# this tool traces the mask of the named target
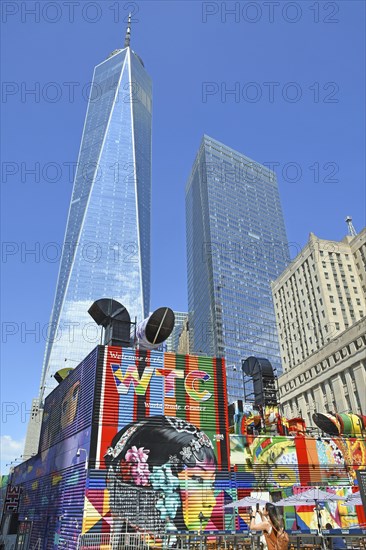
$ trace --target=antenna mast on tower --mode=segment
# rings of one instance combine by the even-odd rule
[[[129,13],[128,18],[127,28],[126,31],[124,47],[125,48],[130,46],[131,30],[131,13]]]
[[[352,217],[350,216],[346,216],[345,221],[347,223],[348,229],[348,234],[353,237],[357,235],[357,233],[353,225],[352,221]]]

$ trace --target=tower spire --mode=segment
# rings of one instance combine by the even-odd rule
[[[131,13],[129,13],[128,18],[127,28],[126,31],[124,47],[125,48],[130,46],[131,28]]]
[[[348,228],[348,234],[353,237],[357,235],[357,233],[353,225],[352,221],[352,217],[350,216],[346,216],[345,220],[347,224]]]

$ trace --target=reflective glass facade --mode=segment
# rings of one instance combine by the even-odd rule
[[[184,322],[188,316],[188,312],[180,312],[174,311],[175,319],[175,323],[173,331],[169,337],[166,341],[166,352],[173,352],[177,353],[178,350],[179,340],[183,327]]]
[[[276,369],[280,369],[280,358],[270,281],[275,280],[288,264],[288,246],[276,179],[274,172],[211,138],[204,136],[186,187],[186,210],[188,293],[190,339],[191,353],[201,353],[226,358],[229,401],[243,397],[243,383],[240,360],[252,355],[268,358]]]
[[[151,81],[140,59],[130,48],[116,51],[106,60],[95,67],[75,177],[65,236],[64,245],[46,349],[41,385],[47,394],[56,384],[53,373],[63,367],[75,367],[100,341],[100,330],[87,312],[93,301],[103,297],[111,297],[121,302],[129,310],[132,320],[137,317],[138,322],[148,315],[150,300],[150,216],[151,194],[151,128],[152,94]]]

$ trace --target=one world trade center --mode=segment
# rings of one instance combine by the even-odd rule
[[[152,85],[141,58],[130,48],[130,23],[129,19],[124,48],[113,51],[108,58],[95,67],[74,181],[55,296],[46,348],[41,381],[40,402],[57,384],[53,374],[63,367],[74,367],[99,343],[96,325],[87,312],[94,300],[105,297],[116,299],[128,309],[132,319],[142,320],[148,315],[150,298],[150,240]]]

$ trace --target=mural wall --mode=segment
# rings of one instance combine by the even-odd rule
[[[116,532],[131,529],[152,531],[163,530],[167,526],[173,529],[199,529],[201,525],[211,529],[223,527],[223,494],[216,491],[215,482],[219,470],[227,471],[229,466],[228,416],[227,408],[225,370],[224,360],[178,355],[153,351],[139,351],[110,347],[105,350],[104,365],[99,406],[99,426],[95,457],[96,468],[91,472],[86,494],[84,532]]]
[[[63,546],[76,547],[76,540],[81,531],[86,478],[85,459],[89,455],[92,430],[92,419],[96,372],[98,361],[98,347],[46,398],[42,423],[39,453],[34,457],[16,467],[12,476],[12,484],[21,488],[19,511],[19,519],[32,522],[31,537],[31,547],[56,548]]]
[[[182,530],[247,529],[247,510],[232,511],[223,506],[254,492],[265,495],[275,501],[308,486],[323,486],[346,496],[356,483],[355,471],[366,467],[366,439],[337,436],[310,438],[298,428],[294,437],[274,433],[278,422],[263,422],[267,433],[258,436],[250,424],[238,433],[229,435],[229,427],[224,360],[217,359],[99,346],[46,398],[39,454],[14,469],[11,482],[19,497],[19,520],[31,523],[31,546],[47,549],[76,546],[79,534],[116,534],[129,530],[149,532],[163,531],[167,528]],[[362,507],[349,507],[336,503],[323,507],[323,523],[344,528],[366,521]],[[313,507],[285,509],[287,528],[315,528],[316,520]]]
[[[356,470],[366,468],[366,445],[365,438],[335,437],[325,437],[319,438],[304,436],[291,437],[271,436],[252,436],[230,435],[230,441],[232,469],[242,478],[242,488],[238,488],[237,497],[241,498],[249,494],[243,487],[248,487],[255,491],[268,491],[274,500],[295,494],[304,487],[319,486],[346,497],[352,491],[351,487],[356,483]],[[329,523],[335,528],[346,528],[366,521],[361,507],[347,507],[336,502],[325,505],[322,514],[323,524]],[[287,509],[287,528],[296,528],[296,523],[302,529],[315,529],[317,524],[313,506],[303,506],[296,509],[296,517],[293,509]],[[242,519],[247,516],[239,510],[239,524],[243,524]]]
[[[98,359],[101,361],[100,354],[102,347],[97,347],[85,358],[77,368],[73,370],[65,380],[47,397],[45,401],[41,432],[39,450],[44,451],[50,448],[57,443],[67,439],[92,424],[93,408],[96,374]],[[63,467],[60,463],[58,466]]]

